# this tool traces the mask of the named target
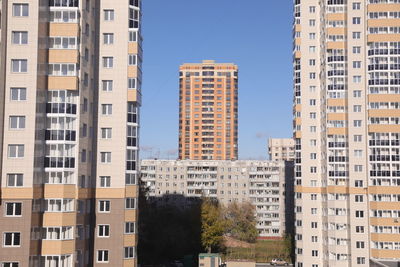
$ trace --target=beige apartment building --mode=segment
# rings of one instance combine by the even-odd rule
[[[136,266],[137,223],[137,165],[141,72],[141,63],[140,0],[119,1],[49,0],[42,1],[22,0],[2,0],[0,6],[1,17],[0,114],[1,181],[0,202],[0,263],[2,267],[99,266]]]
[[[294,117],[296,201],[296,267],[339,266],[372,266],[377,262],[400,262],[400,108],[400,0],[294,0],[293,50],[294,84],[294,98],[293,113]]]
[[[294,139],[290,138],[272,138],[268,139],[268,152],[270,160],[275,161],[293,161],[295,157],[294,146]]]
[[[205,60],[201,63],[188,63],[180,66],[179,85],[180,90],[179,99],[179,159],[204,160],[234,160],[238,158],[238,67],[230,63],[217,63],[212,60]]]
[[[204,160],[141,160],[141,183],[147,190],[149,198],[161,205],[170,204],[184,208],[204,197],[216,198],[222,204],[227,205],[232,202],[251,202],[255,207],[257,219],[257,227],[260,238],[282,238],[286,231],[286,218],[291,215],[286,214],[286,192],[285,183],[292,183],[292,170],[283,162],[261,161],[226,161]]]

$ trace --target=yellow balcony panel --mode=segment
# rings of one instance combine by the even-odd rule
[[[397,220],[393,218],[377,218],[373,217],[375,218],[370,218],[370,225],[389,226],[400,226],[400,220]]]
[[[295,111],[301,111],[301,104],[297,104],[296,106],[295,104]]]
[[[400,42],[400,34],[369,34],[367,38],[368,40],[368,42]]]
[[[297,59],[301,58],[301,52],[300,51],[296,51],[294,54],[294,57]]]
[[[59,36],[78,37],[79,35],[79,24],[75,23],[50,23],[49,30],[49,36]]]
[[[329,98],[331,99],[327,99],[327,105],[330,106],[346,106],[346,100],[344,99],[335,99]]]
[[[301,31],[301,25],[299,24],[295,24],[294,29],[294,31],[299,32]]]
[[[134,259],[124,259],[123,263],[123,267],[126,267],[137,266],[136,258]]]
[[[362,188],[350,187],[349,190],[349,194],[366,194],[369,192],[365,189],[367,188]]]
[[[327,192],[330,193],[336,193],[347,194],[349,192],[349,188],[345,186],[328,186],[327,188]]]
[[[335,42],[327,42],[327,49],[342,49],[346,47],[346,43],[344,42],[337,41]]]
[[[374,110],[369,110],[368,113],[369,117],[400,117],[400,110],[398,109],[372,109]]]
[[[400,258],[400,250],[387,250],[371,249],[371,255],[373,258],[388,259]]]
[[[394,210],[399,209],[399,203],[397,202],[375,202],[371,201],[370,204],[370,209],[375,209],[390,210]]]
[[[295,121],[296,125],[301,125],[301,118],[296,118]]]
[[[33,188],[2,188],[1,191],[1,198],[4,199],[32,199],[33,197]]]
[[[134,185],[129,185],[131,186],[126,186],[126,190],[125,195],[127,197],[138,197],[138,186]]]
[[[393,234],[371,233],[371,241],[377,241],[386,242],[384,241],[391,242],[398,242],[399,240],[399,234],[397,233]]]
[[[301,138],[301,131],[296,131],[295,134],[295,138]]]
[[[137,235],[135,234],[130,234],[128,235],[124,235],[124,245],[125,247],[130,246],[136,246],[137,242]]]
[[[368,7],[367,8],[368,12],[383,12],[388,11],[400,10],[400,4],[370,4],[366,6]]]
[[[297,45],[301,45],[301,38],[295,38],[295,44]]]
[[[128,66],[128,78],[136,78],[138,73],[138,71],[137,66]]]
[[[80,188],[78,191],[78,195],[79,199],[87,199],[94,198],[94,190],[90,188]]]
[[[328,113],[327,115],[327,119],[330,120],[346,120],[347,116],[347,113]]]
[[[329,13],[328,15],[327,13],[326,19],[330,21],[337,21],[339,20],[346,21],[346,14],[344,13]]]
[[[68,49],[50,49],[49,52],[49,62],[54,63],[72,63],[77,64],[79,61],[79,55],[78,50]]]
[[[125,188],[96,188],[96,198],[122,199],[126,198],[125,197]]]
[[[368,95],[368,102],[400,102],[400,95],[396,94],[370,94],[372,95]]]
[[[68,226],[75,225],[76,219],[76,213],[74,212],[45,212],[43,215],[43,226]]]
[[[368,187],[369,194],[400,194],[400,187],[392,186],[372,186]]]
[[[400,19],[369,19],[367,23],[368,23],[368,27],[399,27],[400,25]]]
[[[136,42],[130,42],[128,45],[128,53],[131,54],[138,54],[138,43]]]
[[[346,135],[347,133],[347,129],[346,127],[334,128],[331,127],[327,128],[328,135]]]
[[[48,79],[48,89],[51,90],[78,90],[79,86],[78,85],[78,78],[74,76],[49,76]]]
[[[323,193],[327,190],[325,188],[319,187],[308,187],[300,186],[296,186],[295,188],[295,192],[304,193]]]
[[[42,252],[40,252],[44,255],[52,255],[69,254],[73,254],[75,250],[74,241],[75,240],[67,240],[63,241],[59,240],[43,240],[42,243]]]
[[[343,27],[330,27],[328,28],[327,29],[327,35],[345,35],[347,32],[347,28]]]
[[[135,209],[133,210],[125,210],[125,221],[137,221],[137,210]]]
[[[55,185],[46,184],[44,187],[44,197],[47,198],[76,198],[76,189],[75,185],[59,185],[53,184]]]
[[[127,92],[127,97],[129,102],[137,102],[140,106],[141,102],[141,94],[139,90],[135,89],[128,89]]]
[[[400,125],[369,125],[368,127],[368,131],[371,133],[389,133],[387,132],[396,133],[400,133]]]

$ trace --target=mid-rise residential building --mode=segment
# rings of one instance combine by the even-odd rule
[[[294,117],[296,206],[296,267],[339,266],[371,266],[377,262],[400,262],[400,122],[399,118],[400,88],[400,22],[399,18],[400,4],[399,0],[294,0],[293,50],[294,84],[294,98],[293,113]]]
[[[184,64],[180,66],[179,85],[180,89],[179,100],[179,159],[205,160],[233,160],[238,158],[238,67],[230,63],[217,63],[212,60],[204,60],[202,63]]]
[[[290,138],[270,138],[268,141],[268,151],[270,160],[275,161],[293,161],[295,156],[294,149],[294,139]]]
[[[0,96],[0,143],[1,155],[0,224],[1,234],[0,265],[5,267],[42,266],[136,266],[137,178],[138,129],[140,100],[141,66],[140,0],[112,1],[56,0],[42,1],[8,0],[0,1],[1,23],[0,59],[1,63]]]
[[[257,218],[257,227],[260,238],[282,238],[286,232],[285,194],[293,194],[293,192],[285,192],[285,182],[292,182],[290,168],[283,162],[259,161],[225,161],[203,160],[141,160],[141,182],[146,189],[150,199],[160,204],[169,204],[184,207],[190,206],[193,202],[205,197],[215,198],[222,204],[227,205],[232,202],[250,202],[254,205]]]

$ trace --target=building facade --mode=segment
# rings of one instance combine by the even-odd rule
[[[400,23],[399,18],[400,2],[396,0],[294,0],[293,50],[294,84],[294,98],[293,113],[294,117],[296,202],[296,266],[369,266],[374,261],[400,261],[400,174],[399,143],[400,59]]]
[[[141,182],[147,190],[149,197],[160,204],[169,204],[184,207],[204,196],[217,199],[220,203],[227,205],[232,202],[251,202],[255,207],[259,236],[263,238],[282,238],[286,230],[285,218],[285,181],[291,177],[283,162],[257,161],[230,161],[198,160],[141,160]]]
[[[111,1],[57,0],[34,1],[22,0],[1,1],[1,49],[0,110],[1,186],[0,219],[1,239],[0,260],[1,266],[104,266],[136,266],[137,178],[137,163],[141,70],[140,0]]]
[[[268,141],[268,152],[270,160],[275,161],[293,161],[295,156],[294,149],[294,139],[290,138],[270,138]]]
[[[238,67],[230,63],[217,63],[212,60],[204,60],[202,63],[184,64],[180,66],[179,89],[180,87],[179,102],[179,159],[205,160],[230,160],[238,158]]]

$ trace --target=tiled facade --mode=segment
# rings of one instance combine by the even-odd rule
[[[294,139],[288,138],[270,138],[268,141],[268,152],[270,160],[275,161],[293,161],[295,156],[294,149]]]
[[[140,31],[141,7],[139,0],[114,1],[64,0],[33,1],[23,0],[2,0],[1,5],[1,77],[0,84],[1,150],[1,186],[0,221],[1,237],[0,262],[1,266],[121,266],[136,266],[137,226],[137,165],[141,72],[141,35]]]
[[[269,238],[282,238],[286,230],[285,221],[285,183],[290,177],[291,172],[283,162],[257,161],[229,161],[197,160],[141,160],[141,182],[148,191],[149,197],[154,200],[158,200],[159,204],[167,203],[183,207],[204,196],[218,199],[220,203],[226,205],[233,201],[240,202],[250,201],[255,207],[257,219],[257,227],[260,237]]]
[[[400,128],[399,115],[400,87],[400,2],[396,0],[294,0],[293,50],[294,84],[294,98],[293,113],[294,117],[296,200],[296,266],[370,266],[370,261],[400,261],[400,161],[399,156]]]
[[[238,158],[238,67],[230,63],[217,63],[212,60],[204,60],[202,63],[184,64],[180,66],[179,85],[180,90],[179,99],[179,159],[205,160],[233,160]]]

